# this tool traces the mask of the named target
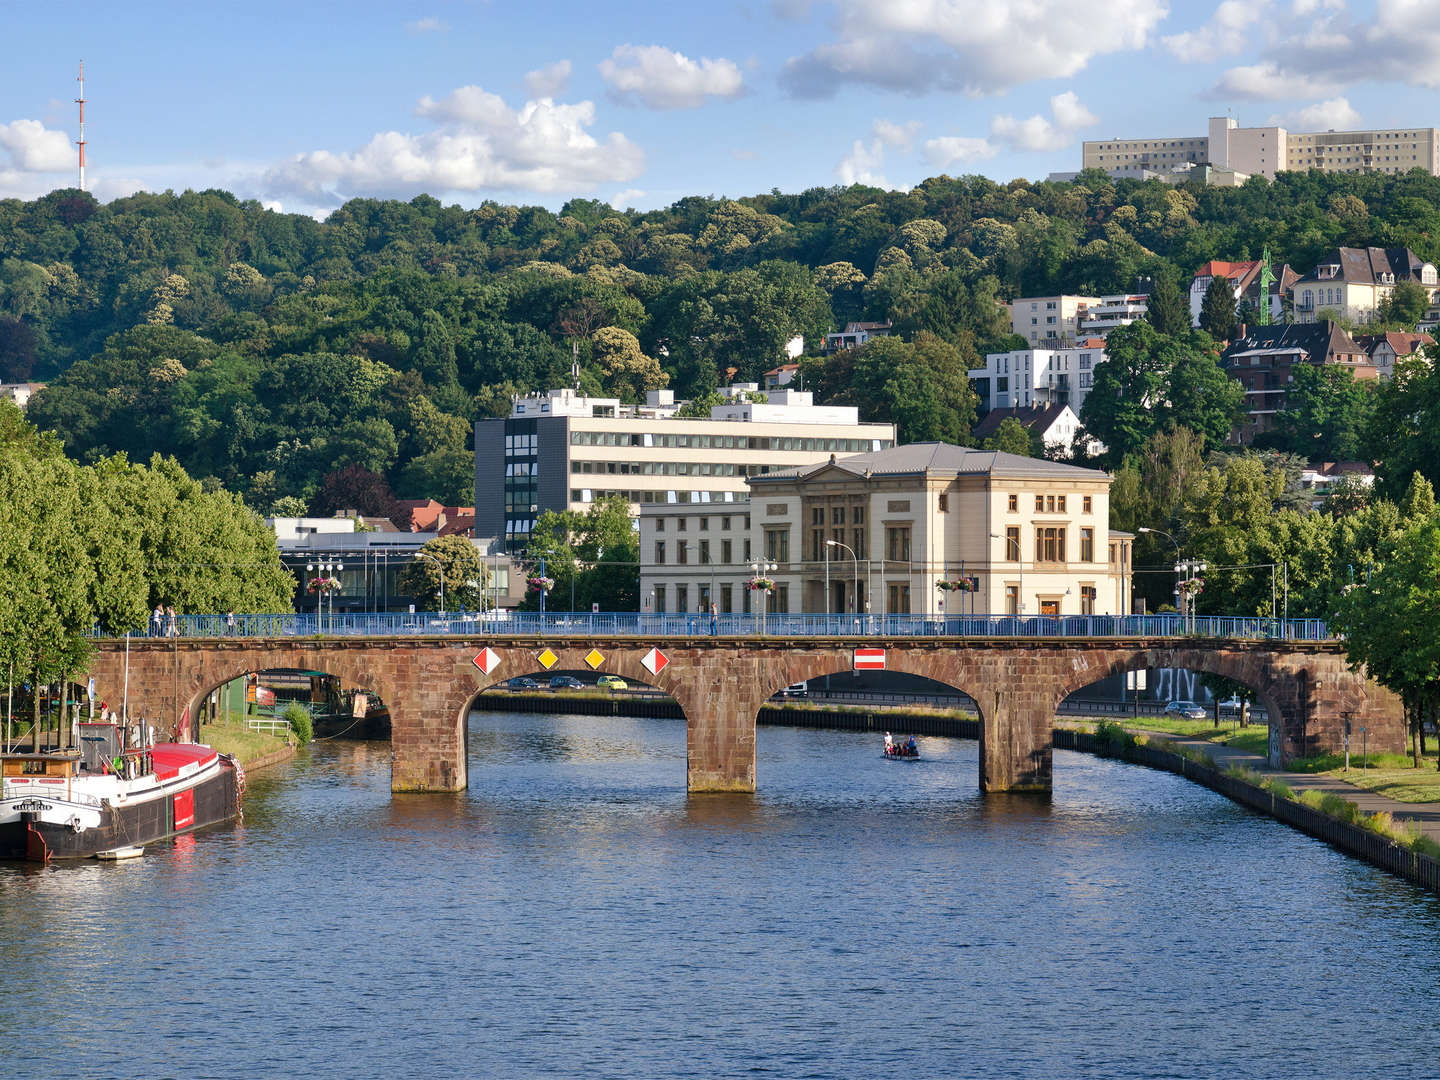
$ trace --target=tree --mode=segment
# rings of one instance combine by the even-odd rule
[[[1353,460],[1360,456],[1362,434],[1374,403],[1373,383],[1356,381],[1350,370],[1328,365],[1298,364],[1292,370],[1293,383],[1287,389],[1284,408],[1276,414],[1274,429],[1256,440],[1256,445],[1277,447],[1300,455],[1313,462]]]
[[[527,554],[536,574],[543,558],[545,575],[555,581],[547,606],[552,609],[561,604],[583,610],[596,603],[605,611],[638,611],[639,551],[638,540],[626,500],[613,496],[597,500],[583,514],[572,511],[546,511],[540,515],[532,532]],[[538,607],[539,593],[531,588],[524,605],[532,610]]]
[[[1221,341],[1229,341],[1234,335],[1237,322],[1237,310],[1233,286],[1229,279],[1222,275],[1212,279],[1205,292],[1199,317],[1199,327],[1214,338]]]
[[[845,360],[853,364],[853,373],[843,397],[859,406],[864,421],[892,422],[896,424],[898,442],[942,441],[957,444],[967,443],[976,414],[976,398],[968,379],[968,370],[979,359],[968,359],[956,346],[924,331],[910,344],[895,336],[874,339]]]
[[[1418,472],[1433,484],[1440,481],[1440,372],[1435,364],[1440,347],[1427,345],[1423,355],[1397,361],[1393,378],[1381,384],[1375,391],[1374,406],[1360,440],[1365,456],[1376,462],[1377,486],[1382,495],[1394,499],[1404,493],[1412,475]]]
[[[1159,415],[1163,410],[1168,373],[1161,334],[1147,321],[1139,321],[1113,330],[1107,339],[1106,358],[1095,366],[1093,386],[1082,408],[1081,418],[1085,433],[1105,444],[1112,460],[1122,460],[1160,428]]]
[[[661,371],[658,361],[644,354],[634,334],[620,327],[610,326],[597,330],[592,337],[595,353],[595,361],[600,371],[606,391],[624,401],[641,401],[645,391],[664,387],[670,378]]]
[[[463,608],[481,610],[488,581],[487,572],[476,548],[467,538],[455,534],[431,539],[419,548],[419,555],[399,575],[396,583],[399,590],[414,597],[417,608],[424,610],[441,610],[443,580],[443,601],[445,608],[452,611]]]
[[[352,511],[360,515],[385,517],[393,521],[408,518],[382,475],[358,465],[352,465],[327,474],[311,504],[311,512],[318,516],[330,516],[341,511]]]
[[[1155,275],[1153,288],[1148,298],[1146,320],[1158,333],[1169,336],[1185,334],[1191,327],[1189,309],[1173,277],[1167,271]]]
[[[1440,704],[1440,523],[1433,518],[1409,527],[1386,553],[1386,561],[1365,580],[1348,587],[1338,606],[1334,623],[1343,635],[1350,666],[1362,670],[1401,697],[1412,738],[1414,765],[1421,766],[1422,723]]]
[[[1412,281],[1403,281],[1396,284],[1387,296],[1381,299],[1378,314],[1381,322],[1399,325],[1406,330],[1414,330],[1430,306],[1428,290],[1422,284]]]
[[[1169,367],[1167,397],[1168,409],[1164,415],[1167,426],[1187,428],[1202,437],[1207,447],[1223,446],[1245,408],[1244,386],[1219,367],[1217,351],[1204,332],[1189,332],[1182,338],[1175,339],[1162,353],[1162,363]]]
[[[1038,457],[1030,431],[1014,416],[1006,418],[998,425],[994,434],[984,440],[983,450],[1013,454],[1021,456]]]

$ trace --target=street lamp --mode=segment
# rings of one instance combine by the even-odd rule
[[[853,593],[852,599],[854,603],[857,616],[859,612],[858,567],[858,557],[853,549],[844,543],[828,538],[825,542],[827,547],[838,547],[848,552],[852,559],[854,576]],[[827,613],[829,608],[828,591],[828,552],[827,555]]]
[[[316,563],[307,563],[306,568],[307,573],[318,572],[324,575],[316,587],[317,597],[317,622],[319,632],[323,633],[324,629],[323,618],[323,607],[327,592],[330,596],[330,610],[333,622],[333,591],[328,586],[331,572],[338,572],[343,571],[343,563],[339,561],[331,562],[324,561]]]
[[[1017,563],[1019,579],[1017,598],[1017,615],[1023,615],[1023,562],[1019,538],[1017,538],[1017,546],[1015,552],[1015,559]],[[1008,545],[1008,539],[1000,534],[990,533],[990,538],[1006,540]]]
[[[778,564],[773,562],[751,562],[751,569],[755,577],[767,576],[778,569]],[[765,633],[765,626],[767,607],[766,595],[769,590],[757,589],[755,591],[761,594],[760,598],[761,608],[760,633],[763,637]]]
[[[439,613],[442,617],[445,613],[444,600],[444,566],[435,556],[426,554],[418,551],[413,553],[413,557],[428,559],[436,564],[439,571]]]
[[[1173,536],[1166,531],[1145,527],[1138,527],[1137,532],[1145,534],[1156,534],[1164,536],[1175,546],[1176,554],[1175,570],[1176,574],[1176,588],[1175,593],[1179,608],[1179,612],[1183,620],[1185,614],[1186,600],[1180,586],[1180,546]]]

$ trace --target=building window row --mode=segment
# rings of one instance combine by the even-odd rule
[[[888,448],[893,445],[892,440],[880,439],[831,438],[816,437],[662,434],[595,431],[571,431],[571,445],[578,446],[643,447],[654,448],[731,449],[848,453],[869,452]]]
[[[570,470],[572,474],[685,476],[723,476],[727,477],[762,475],[772,470],[772,465],[741,464],[718,462],[674,462],[584,461],[572,460]]]
[[[588,503],[609,497],[618,497],[633,504],[697,504],[745,502],[744,492],[720,491],[646,490],[603,489],[578,488],[570,490],[570,502]]]

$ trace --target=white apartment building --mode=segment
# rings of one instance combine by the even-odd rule
[[[599,498],[617,494],[629,503],[633,514],[646,505],[729,504],[745,497],[747,477],[824,460],[830,456],[879,450],[894,445],[895,425],[860,423],[855,407],[814,406],[811,393],[786,390],[769,392],[764,403],[746,399],[761,392],[748,383],[704,417],[677,417],[673,394],[652,391],[645,406],[624,406],[615,398],[589,398],[568,388],[514,400],[510,416],[475,423],[476,534],[502,537],[507,551],[524,549],[537,516],[547,509],[584,511]]]
[[[985,409],[1028,408],[1037,406],[1066,405],[1078,416],[1093,383],[1095,366],[1106,359],[1103,340],[1094,337],[1075,347],[1048,349],[1042,348],[987,354],[985,367],[969,370],[968,376]]]
[[[1416,167],[1440,176],[1440,131],[1434,128],[1379,129],[1366,131],[1293,133],[1280,126],[1241,128],[1233,117],[1211,117],[1206,136],[1144,138],[1084,141],[1082,149],[1082,168],[1099,168],[1114,178],[1145,178],[1146,173],[1171,172],[1184,163],[1208,164],[1219,170],[1272,178],[1280,171],[1373,172],[1400,174]]]
[[[1080,321],[1090,306],[1100,304],[1102,298],[1074,295],[1019,298],[1010,303],[1012,332],[1026,339],[1031,345],[1052,348],[1073,343],[1080,337]]]
[[[1101,297],[1098,302],[1088,306],[1079,317],[1079,339],[1104,338],[1112,330],[1144,318],[1148,311],[1148,294],[1125,294]]]
[[[642,608],[652,611],[707,612],[712,599],[719,613],[754,610],[761,602],[770,613],[801,612],[1072,615],[1130,613],[1132,536],[1108,530],[1109,474],[1030,458],[925,442],[752,477],[750,502],[731,507],[646,506],[640,514]],[[762,600],[746,586],[759,573],[776,585]],[[973,589],[944,591],[938,584],[964,581]]]

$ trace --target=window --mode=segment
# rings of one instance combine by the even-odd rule
[[[676,547],[677,561],[677,565],[688,565],[688,554],[689,546],[687,542],[678,542]]]
[[[1080,561],[1085,562],[1094,562],[1094,529],[1090,527],[1081,527],[1080,532]]]
[[[1045,526],[1036,528],[1035,533],[1036,538],[1035,559],[1036,563],[1065,563],[1065,535],[1066,531],[1063,527]]]
[[[1016,526],[1008,526],[1006,530],[1005,560],[1019,562],[1021,557],[1020,540],[1020,528]]]
[[[677,612],[686,612],[689,610],[688,597],[688,586],[681,584],[675,585],[675,607]]]
[[[1092,500],[1092,496],[1083,496],[1082,507],[1083,512],[1087,514],[1092,513],[1092,509],[1093,505]]]
[[[856,525],[863,525],[865,522],[865,510],[864,506],[858,505],[852,508],[852,522]]]
[[[911,549],[910,545],[911,531],[909,526],[886,528],[886,559],[900,561],[909,561],[911,557]]]
[[[831,520],[831,525],[841,525],[845,524],[846,516],[845,508],[842,506],[832,507]]]
[[[812,526],[823,526],[825,522],[824,508],[820,506],[812,507],[811,514],[811,522]]]
[[[724,564],[729,564],[733,562],[733,551],[732,542],[729,538],[721,541],[721,562]]]
[[[779,613],[787,613],[789,610],[789,598],[788,585],[784,584],[778,584],[774,591],[774,598],[770,610]]]
[[[1035,512],[1043,512],[1044,508],[1044,495],[1035,495]]]
[[[732,586],[727,584],[720,586],[720,611],[727,614],[732,613],[733,609]]]
[[[1045,498],[1046,506],[1045,508],[1047,513],[1052,513],[1056,512],[1056,496],[1050,495]]]
[[[699,527],[701,531],[708,531],[709,527],[709,517],[701,517],[699,520]]]
[[[1005,598],[1006,614],[1013,615],[1019,614],[1018,605],[1018,599],[1019,595],[1018,586],[1012,585],[1007,585],[1005,589]]]
[[[855,528],[852,532],[852,540],[851,547],[857,560],[868,558],[865,540],[866,534],[864,529],[860,528]]]
[[[655,522],[655,532],[665,532],[665,518],[657,518]]]
[[[894,614],[907,614],[911,612],[910,601],[910,586],[906,584],[891,584],[888,588],[888,599],[887,612]]]
[[[765,529],[765,557],[768,561],[789,562],[789,529]]]
[[[1057,511],[1061,513],[1066,513],[1066,496],[1062,495],[1057,497]]]
[[[666,561],[666,545],[664,541],[656,541],[655,546],[655,563],[658,565],[664,565]]]
[[[708,540],[701,540],[699,546],[699,560],[702,565],[708,565],[711,563],[710,552],[710,544]]]
[[[938,497],[938,512],[943,513],[948,513],[948,494],[941,492]]]
[[[721,518],[722,526],[721,524],[722,531],[729,531],[731,528],[731,519],[728,515]]]
[[[1082,585],[1080,589],[1080,606],[1082,615],[1091,615],[1095,614],[1097,591],[1094,586],[1086,586]]]
[[[1012,493],[1008,495],[1008,504],[1007,509],[1011,512],[1016,512],[1018,509],[1018,495]]]
[[[677,519],[677,531],[682,532],[687,530],[687,519],[682,517]]]
[[[654,593],[654,610],[658,613],[663,613],[666,609],[666,585],[660,584],[655,586]]]

